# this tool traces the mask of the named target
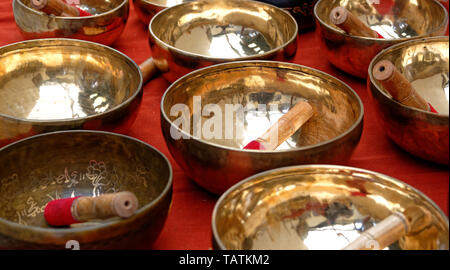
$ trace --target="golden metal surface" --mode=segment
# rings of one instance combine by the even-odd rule
[[[449,37],[433,37],[405,42],[389,48],[375,56],[369,67],[368,87],[381,124],[389,137],[398,145],[410,153],[424,159],[443,164],[449,164]],[[433,113],[406,106],[394,100],[378,81],[373,78],[372,70],[374,65],[382,60],[390,60],[396,67],[412,84],[418,93],[437,110],[438,114]]]
[[[316,30],[320,40],[322,48],[331,64],[344,71],[357,77],[366,78],[369,64],[373,57],[383,49],[388,47],[408,40],[432,36],[444,35],[448,25],[448,14],[445,8],[438,1],[432,0],[393,0],[394,4],[391,8],[386,6],[389,1],[381,1],[377,5],[376,1],[356,0],[319,0],[314,8],[314,12],[317,24]],[[385,39],[361,37],[348,35],[342,30],[332,24],[329,18],[330,11],[337,6],[343,6],[369,26],[374,30],[380,33]]]
[[[78,241],[81,249],[91,249],[134,248],[143,241],[147,247],[154,240],[162,229],[172,201],[172,168],[167,158],[154,147],[133,138],[112,133],[93,131],[62,131],[35,136],[17,142],[0,149],[0,248],[7,249],[64,249],[67,241],[72,240]],[[121,191],[132,191],[139,200],[139,207],[134,215],[126,219],[115,217],[72,228],[53,228],[48,226],[43,215],[44,208],[50,200],[77,196],[96,196]]]
[[[13,0],[13,10],[15,21],[21,33],[25,39],[52,38],[72,38],[95,42],[106,45],[111,45],[122,33],[127,21],[130,7],[129,0],[111,0],[107,1],[87,0],[80,0],[79,8],[92,14],[92,16],[82,17],[67,17],[48,15],[42,12],[34,10],[31,6],[28,0]]]
[[[193,1],[194,0],[133,0],[134,9],[138,15],[139,19],[146,25],[148,25],[151,19],[155,14],[164,9],[170,7],[180,4]]]
[[[283,166],[311,163],[334,163],[345,162],[350,156],[360,139],[363,120],[363,105],[356,93],[348,86],[334,77],[313,69],[298,65],[271,61],[244,61],[213,66],[196,71],[185,76],[170,86],[161,100],[162,128],[166,142],[173,156],[189,176],[206,189],[215,193],[221,193],[235,183],[258,172]],[[314,109],[314,115],[292,136],[274,151],[241,150],[245,145],[260,136],[295,104],[299,100],[307,100]],[[170,111],[177,104],[185,104],[190,112],[190,135],[183,131],[184,127],[174,123],[180,116]],[[200,110],[204,110],[210,104],[218,104],[214,114],[201,112],[200,122],[194,120],[195,106],[194,97],[201,98]],[[221,122],[213,129],[221,131],[210,138],[201,131],[213,116]],[[172,136],[173,128],[186,136],[178,139]],[[241,105],[241,109],[234,107],[235,111],[227,115],[228,107]],[[194,131],[194,125],[201,127]],[[216,115],[216,110],[222,113]],[[264,110],[259,108],[264,105]]]
[[[0,49],[0,146],[21,138],[45,132],[67,129],[101,129],[125,133],[134,121],[142,95],[142,78],[139,68],[130,58],[115,50],[102,45],[83,41],[64,39],[45,39],[21,42],[5,46]]]
[[[297,46],[296,40],[298,27],[293,17],[287,12],[279,8],[260,2],[253,1],[231,0],[205,1],[204,0],[185,3],[165,9],[153,17],[149,26],[150,37],[149,41],[155,63],[166,79],[171,82],[196,69],[214,64],[239,60],[260,59],[270,59],[284,61],[292,58],[295,54]]]
[[[331,249],[341,249],[354,240],[362,233],[396,211],[402,211],[411,206],[422,206],[430,212],[433,218],[431,227],[434,233],[425,238],[420,233],[400,240],[391,245],[386,249],[422,249],[431,248],[449,250],[449,225],[448,218],[432,201],[419,191],[400,181],[382,174],[356,168],[327,165],[306,165],[281,168],[261,173],[246,179],[229,189],[216,203],[212,217],[212,226],[214,246],[218,249]]]

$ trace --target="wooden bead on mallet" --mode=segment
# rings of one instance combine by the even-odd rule
[[[413,206],[408,208],[403,212],[395,212],[373,227],[364,232],[355,240],[342,249],[345,250],[362,250],[383,249],[388,246],[401,239],[403,236],[416,234],[430,226],[432,222],[431,214],[425,209],[419,206]]]
[[[76,17],[80,16],[80,12],[78,8],[74,6],[72,6],[68,4],[62,0],[31,0],[30,2],[31,6],[35,9],[43,12],[47,14],[52,14],[57,16]]]
[[[285,114],[261,136],[255,140],[252,141],[245,146],[244,149],[265,150],[274,150],[281,144],[290,137],[307,121],[311,118],[314,112],[312,106],[308,102],[304,101],[299,101]]]
[[[66,226],[75,223],[84,222],[93,220],[104,219],[116,216],[124,218],[128,218],[135,214],[138,207],[138,201],[136,197],[133,193],[126,191],[121,192],[105,194],[95,197],[91,197],[83,196],[72,198],[54,200],[48,203],[44,211],[44,216],[48,224],[52,226]]]
[[[357,17],[350,12],[344,7],[338,6],[331,10],[329,17],[332,23],[344,31],[348,34],[356,36],[368,37],[375,38],[381,37],[378,33],[365,24]]]
[[[374,78],[382,84],[385,90],[389,92],[393,99],[407,106],[417,108],[426,111],[435,111],[432,108],[424,98],[420,96],[410,83],[396,68],[389,60],[380,60],[374,67],[372,72]]]

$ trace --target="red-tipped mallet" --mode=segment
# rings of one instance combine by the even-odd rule
[[[384,38],[379,33],[373,30],[365,24],[357,17],[350,12],[344,7],[338,6],[331,10],[329,17],[331,22],[338,27],[344,31],[348,34],[356,36],[368,37],[375,38]]]
[[[308,102],[304,101],[300,101],[293,107],[284,115],[261,136],[257,139],[252,141],[245,146],[244,149],[259,150],[274,150],[281,144],[290,137],[307,121],[311,118],[314,112],[312,106]]]
[[[123,192],[105,194],[95,197],[80,196],[72,198],[60,199],[50,201],[46,206],[44,212],[44,216],[47,222],[51,226],[67,226],[76,223],[84,222],[93,220],[104,219],[116,216],[127,218],[135,214],[138,207],[138,201],[135,195],[130,192],[125,191]]]
[[[373,75],[375,79],[379,81],[388,92],[389,92],[393,99],[405,105],[423,110],[432,112],[437,113],[437,111],[421,96],[418,93],[413,87],[409,81],[403,76],[389,60],[382,60],[375,64],[373,71]]]
[[[30,3],[32,7],[36,10],[41,11],[47,14],[52,14],[56,16],[73,17],[78,17],[91,16],[93,15],[75,6],[69,5],[63,0],[31,0]]]

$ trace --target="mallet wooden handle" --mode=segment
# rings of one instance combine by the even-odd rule
[[[372,72],[375,79],[379,81],[383,86],[391,95],[395,100],[407,106],[413,107],[427,111],[431,111],[431,107],[417,92],[413,87],[409,81],[401,74],[391,62],[387,60],[382,60],[377,63],[374,67]]]
[[[300,101],[285,114],[261,136],[255,141],[261,144],[263,150],[274,150],[287,139],[295,133],[313,114],[313,108],[308,102],[304,101]],[[253,149],[246,146],[245,149]]]
[[[357,17],[347,10],[345,7],[340,6],[334,8],[330,13],[330,21],[335,25],[343,30],[348,34],[356,36],[376,38],[380,37],[377,32],[373,30],[365,24]]]
[[[80,16],[80,13],[77,7],[68,4],[62,0],[31,0],[30,3],[33,8],[48,14],[53,14],[57,16],[76,17]]]
[[[155,74],[159,71],[152,57],[150,57],[139,65],[139,67],[140,67],[143,79],[143,83],[145,83],[149,80],[153,78]]]
[[[75,219],[81,222],[96,219],[103,219],[115,216],[118,216],[123,218],[127,218],[133,215],[137,209],[138,203],[137,199],[133,193],[125,191],[123,192],[106,194],[96,197],[80,197],[73,202],[72,207],[72,214]]]
[[[418,233],[430,225],[432,222],[431,214],[424,208],[417,206],[413,206],[406,209],[403,213],[399,212],[395,212],[373,227],[362,233],[357,239],[346,246],[342,250],[360,250],[383,249],[388,246],[397,241],[404,236]]]

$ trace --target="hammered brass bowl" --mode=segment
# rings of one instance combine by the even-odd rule
[[[405,42],[391,47],[379,53],[372,61],[369,68],[368,87],[381,125],[389,138],[402,148],[415,156],[441,164],[449,165],[449,37],[433,37]],[[437,114],[406,106],[394,100],[391,96],[373,76],[373,66],[381,60],[390,60],[403,75],[410,81],[417,92],[437,110]]]
[[[79,0],[80,3],[78,7],[92,14],[92,16],[82,17],[68,17],[49,15],[31,8],[30,0],[13,0],[13,11],[16,24],[21,33],[25,39],[54,38],[72,38],[90,41],[106,45],[110,45],[119,38],[124,29],[127,22],[130,7],[129,0],[111,0],[107,1],[89,0]]]
[[[183,3],[192,1],[194,0],[133,0],[133,2],[134,8],[140,20],[146,25],[148,25],[152,17],[159,12],[164,9],[170,7]]]
[[[449,249],[449,220],[439,207],[421,192],[403,182],[383,174],[351,167],[327,165],[306,165],[281,168],[264,172],[245,179],[231,188],[219,198],[214,208],[212,219],[213,244],[216,249],[245,250],[253,250],[264,249],[269,250],[284,249],[307,250],[338,250],[343,248],[366,230],[375,225],[395,211],[402,211],[411,206],[422,206],[430,212],[432,217],[431,233],[424,237],[423,232],[412,236],[404,237],[385,249]]]
[[[172,82],[184,75],[196,69],[219,63],[253,59],[265,59],[286,61],[295,56],[297,45],[296,39],[298,28],[296,21],[288,12],[274,6],[260,2],[244,0],[221,0],[213,1],[201,0],[181,4],[165,9],[154,16],[149,25],[149,40],[153,59],[157,68],[168,81]]]
[[[188,74],[171,85],[162,97],[161,106],[161,121],[163,134],[169,149],[174,158],[190,178],[209,191],[220,194],[237,182],[258,172],[284,166],[315,163],[337,163],[346,162],[359,142],[363,125],[363,104],[355,92],[344,83],[329,75],[314,69],[298,65],[272,61],[242,61],[211,66]],[[307,99],[315,111],[313,116],[292,136],[274,151],[242,150],[247,143],[259,137],[296,103],[300,99]]]
[[[117,249],[131,248],[141,245],[150,246],[162,229],[166,219],[172,199],[172,168],[166,157],[155,148],[139,140],[122,135],[98,131],[62,131],[35,136],[16,142],[0,149],[0,249],[62,249],[77,240],[80,249]],[[95,196],[120,191],[132,191],[138,199],[139,207],[135,215],[126,219],[116,217],[105,220],[88,223],[83,226],[57,228],[48,226],[43,215],[44,207],[50,200],[78,196]]]
[[[373,57],[383,49],[402,42],[423,37],[444,35],[448,25],[448,12],[437,0],[406,0],[378,1],[356,0],[349,1],[339,0],[319,0],[314,8],[314,12],[317,24],[316,30],[324,53],[330,63],[334,66],[352,75],[366,79],[368,67]],[[362,37],[349,35],[331,23],[329,17],[330,11],[337,6],[343,6],[373,29],[381,34],[385,39]]]
[[[44,39],[26,41],[5,46],[0,48],[0,147],[13,141],[29,136],[52,131],[72,129],[92,129],[126,133],[135,120],[142,97],[142,78],[140,69],[129,57],[109,47],[94,43],[71,39]]]

